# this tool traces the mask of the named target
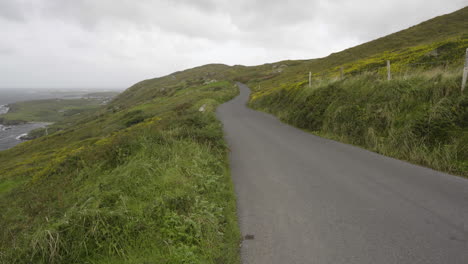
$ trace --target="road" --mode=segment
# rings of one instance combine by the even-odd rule
[[[237,196],[239,224],[243,235],[249,237],[242,242],[241,255],[244,264],[299,263],[361,264],[414,263],[468,263],[468,180],[379,155],[359,148],[318,137],[280,122],[274,116],[250,109],[245,106],[250,92],[246,85],[239,84],[240,96],[218,107],[217,114],[223,123],[227,141],[231,150],[230,158],[232,175]]]

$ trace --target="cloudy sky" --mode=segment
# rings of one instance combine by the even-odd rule
[[[305,0],[100,0],[0,0],[0,88],[125,88],[140,80],[168,74],[172,72],[208,63],[255,65],[287,59],[303,59],[321,57],[405,28],[436,16],[452,12],[465,6],[466,0]]]

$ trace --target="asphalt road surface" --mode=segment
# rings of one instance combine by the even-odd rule
[[[328,263],[332,264],[347,263],[371,264],[400,263],[457,263],[468,264],[468,180],[386,157],[352,146],[321,138],[282,123],[272,116],[245,107],[250,91],[245,85],[239,84],[240,96],[218,107],[218,116],[223,122],[227,140],[231,150],[230,156],[232,175],[237,195],[238,215],[242,234],[249,237],[242,242],[241,255],[244,264],[282,263]]]

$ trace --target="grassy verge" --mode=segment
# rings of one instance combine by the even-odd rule
[[[214,115],[215,106],[233,97],[237,91],[230,82],[216,82],[208,85],[192,85],[171,93],[134,104],[126,108],[112,104],[97,112],[78,121],[74,125],[47,136],[21,144],[14,148],[0,153],[0,207],[2,228],[0,232],[0,263],[238,263],[239,234],[235,206],[235,199],[230,178],[227,157],[227,148],[224,142],[221,125]],[[205,105],[205,112],[197,111],[201,105]]]
[[[253,95],[250,105],[254,108],[275,114],[283,121],[325,137],[360,146],[382,154],[458,175],[468,176],[468,95],[460,93],[461,74],[459,70],[449,70],[434,69],[388,81],[382,80],[378,74],[363,74],[340,81],[335,80],[319,83],[309,88],[305,82],[285,85],[280,88]]]

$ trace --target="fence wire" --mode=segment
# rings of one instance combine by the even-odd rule
[[[363,66],[362,69],[353,71],[344,72],[344,68],[335,70],[331,72],[326,72],[318,74],[311,74],[312,79],[323,77],[330,78],[344,78],[344,77],[360,75],[365,74],[376,74],[380,73],[383,74],[387,74],[387,65],[381,65],[383,66],[367,67]],[[405,74],[409,73],[407,71],[411,68],[415,66],[434,65],[441,65],[447,67],[451,64],[446,60],[441,60],[439,61],[424,62],[412,63],[404,63],[406,64],[397,63],[393,64],[398,68],[398,70],[392,69],[392,63],[390,66],[390,71],[392,75],[396,74],[400,74],[404,72]]]

